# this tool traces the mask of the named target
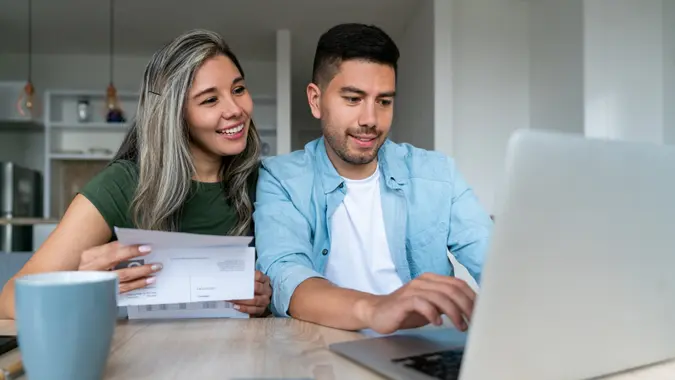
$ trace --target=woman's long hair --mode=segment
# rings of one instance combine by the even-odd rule
[[[196,172],[189,144],[189,129],[185,116],[186,99],[196,71],[208,59],[221,54],[232,60],[244,78],[244,73],[240,63],[220,35],[209,31],[194,30],[180,36],[155,53],[146,67],[140,92],[140,97],[135,120],[113,160],[127,160],[135,162],[139,168],[139,182],[131,206],[131,210],[136,228],[171,231],[179,229],[180,211],[190,195],[191,182]],[[228,233],[232,235],[248,235],[252,229],[253,202],[249,193],[250,180],[256,177],[260,154],[260,139],[255,125],[251,120],[245,150],[237,156],[223,157],[221,176],[227,200],[237,212],[237,223]]]

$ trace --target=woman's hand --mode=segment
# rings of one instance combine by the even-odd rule
[[[139,257],[147,255],[152,249],[148,246],[141,246],[137,245],[123,246],[116,242],[112,242],[107,244],[95,247],[84,251],[81,255],[80,262],[78,270],[85,271],[112,271],[119,263]],[[119,288],[121,294],[154,283],[155,278],[150,275],[162,269],[162,265],[158,263],[150,263],[116,270],[119,278]]]
[[[256,271],[255,276],[255,282],[254,289],[255,297],[251,300],[242,300],[230,301],[235,305],[235,309],[252,316],[262,316],[266,311],[270,301],[272,290],[269,277],[259,271]]]

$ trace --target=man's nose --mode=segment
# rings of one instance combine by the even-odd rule
[[[363,127],[373,127],[377,125],[377,120],[375,108],[375,104],[370,102],[366,102],[363,106],[361,114],[359,120],[359,125]]]

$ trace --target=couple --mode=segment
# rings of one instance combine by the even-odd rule
[[[255,299],[232,301],[238,309],[253,316],[286,316],[347,330],[371,329],[383,333],[440,322],[445,313],[461,331],[467,329],[476,295],[465,282],[454,277],[448,249],[478,282],[492,223],[449,157],[386,139],[392,122],[399,52],[394,42],[379,28],[358,24],[341,24],[329,30],[318,40],[311,83],[306,88],[312,115],[321,121],[323,137],[306,145],[304,150],[260,161],[260,141],[252,119],[253,105],[239,61],[219,35],[204,31],[193,31],[181,36],[157,52],[145,69],[136,120],[112,163],[98,175],[76,196],[54,232],[16,276],[39,272],[67,270],[112,270],[119,262],[149,253],[152,247],[117,245],[113,226],[221,235],[255,235],[257,254]],[[151,264],[117,271],[123,293],[152,283],[161,265]],[[7,282],[0,297],[0,318],[14,318],[14,280]]]

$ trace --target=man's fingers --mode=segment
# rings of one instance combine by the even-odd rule
[[[450,297],[444,293],[434,289],[428,289],[424,290],[420,289],[416,295],[418,297],[424,299],[432,305],[437,311],[447,315],[456,327],[460,330],[464,331],[467,327],[462,315],[466,315],[463,309],[456,300]],[[462,302],[468,302],[469,300],[463,294],[459,297],[464,298]],[[456,294],[461,294],[461,291],[456,290]]]
[[[157,272],[162,269],[162,265],[158,263],[154,264],[150,264],[117,270],[116,272],[118,275],[120,283],[127,282],[141,278],[146,277],[152,274]]]
[[[469,298],[474,302],[476,298],[476,294],[474,290],[463,280],[456,277],[439,275],[431,272],[422,274],[419,278],[420,280],[444,284],[456,287],[460,290]]]
[[[465,294],[465,292],[455,285],[444,282],[427,281],[418,285],[418,289],[414,290],[415,292],[434,294],[434,303],[443,308],[443,312],[446,314],[452,307],[453,313],[455,308],[470,321],[473,311],[474,301]]]
[[[147,278],[142,278],[132,281],[128,282],[120,283],[120,293],[125,293],[137,289],[142,288],[146,286],[155,282],[155,277],[145,277]]]
[[[443,322],[437,308],[432,305],[428,300],[421,296],[413,295],[408,298],[406,307],[408,311],[415,312],[423,316],[431,323],[437,325],[439,325]]]

